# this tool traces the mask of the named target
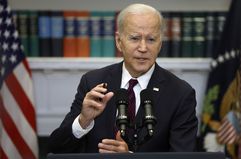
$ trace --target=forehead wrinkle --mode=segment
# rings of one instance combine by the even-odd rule
[[[134,16],[137,14],[131,14],[125,21],[125,26],[127,27],[124,27],[124,33],[133,34],[141,34],[158,36],[161,32],[160,28],[157,26],[161,26],[157,23],[160,23],[157,20],[153,22],[153,19],[149,19],[152,17],[154,16],[150,15],[144,15],[147,20],[148,21],[144,23],[144,27],[142,22],[142,24],[140,24],[138,20],[144,17],[138,17]],[[146,18],[147,17],[151,17],[149,18]],[[138,18],[140,18],[139,19],[135,19]],[[147,32],[149,31],[150,33]],[[150,25],[151,24],[153,25]]]

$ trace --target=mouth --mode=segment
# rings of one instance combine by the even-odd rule
[[[148,60],[148,58],[138,58],[140,57],[136,58],[137,60],[143,62]]]

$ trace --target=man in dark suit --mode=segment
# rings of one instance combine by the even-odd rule
[[[136,106],[134,123],[141,123],[144,113],[140,107],[140,92],[147,88],[152,90],[154,98],[153,103],[154,114],[157,120],[153,137],[146,142],[138,146],[134,151],[141,152],[155,152],[178,151],[194,151],[195,147],[197,128],[197,121],[195,109],[196,104],[195,93],[194,89],[188,84],[171,73],[157,65],[156,60],[162,44],[162,39],[163,18],[157,10],[150,6],[142,4],[133,4],[122,10],[118,16],[117,22],[118,28],[115,37],[117,47],[123,55],[123,62],[109,66],[96,70],[91,71],[83,75],[77,90],[77,93],[71,107],[71,111],[66,116],[64,120],[58,128],[51,134],[49,142],[49,151],[55,153],[99,152],[101,153],[124,152],[133,151],[133,148],[124,141],[116,131],[116,116],[117,114],[115,100],[113,96],[115,96],[115,92],[121,88],[128,88],[130,79],[136,79],[137,83],[133,88],[135,95],[135,106]],[[147,132],[142,129],[139,134],[140,138],[145,136]],[[103,87],[104,83],[107,83],[107,88]]]

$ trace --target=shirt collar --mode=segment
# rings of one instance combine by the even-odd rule
[[[133,78],[138,80],[138,84],[140,85],[141,89],[146,89],[148,84],[153,72],[154,72],[155,64],[153,64],[153,66],[144,74],[137,78],[134,78],[132,77],[128,71],[125,66],[125,63],[123,63],[122,68],[122,75],[121,88],[126,88],[126,89],[128,88],[128,84],[129,80]]]

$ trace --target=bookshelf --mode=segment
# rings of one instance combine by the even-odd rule
[[[28,58],[33,73],[35,97],[36,100],[38,132],[39,136],[48,136],[52,130],[58,126],[63,119],[64,115],[68,112],[81,76],[86,72],[93,69],[102,67],[122,60],[119,58],[49,58],[42,57],[40,58]],[[110,0],[102,0],[98,1],[98,6],[96,0],[36,0],[9,0],[9,4],[13,10],[33,10],[31,11],[40,10],[49,10],[53,11],[64,10],[78,10],[101,11],[117,11],[131,3],[147,3],[155,7],[161,11],[227,11],[231,0],[158,0],[140,1],[135,0],[131,1],[127,0],[116,1]],[[197,95],[197,116],[199,117],[201,112],[201,108],[209,70],[210,58],[158,58],[157,62],[163,67],[166,68],[181,78],[187,81],[196,89]]]
[[[131,3],[147,3],[154,6],[158,9],[162,11],[226,11],[229,7],[230,1],[232,0],[147,0],[149,1],[143,0],[121,0],[117,1],[109,0],[99,0],[98,2],[95,0],[40,0],[42,1],[36,0],[9,0],[9,4],[11,5],[12,9],[18,9],[22,10],[26,9],[35,10],[63,10],[70,9],[75,10],[106,11],[116,11],[121,9]]]
[[[10,4],[14,12],[14,22],[18,28],[25,52],[28,57],[115,57],[119,55],[114,42],[114,33],[116,30],[116,16],[119,10],[131,3],[127,1],[118,1],[114,2],[109,0],[101,0],[102,4],[109,4],[107,5],[95,5],[95,1],[91,0],[90,1],[82,0],[77,1],[71,0],[67,4],[65,0],[59,1],[53,0],[49,2],[43,0],[40,5],[36,0],[10,0]],[[167,1],[164,0],[160,1],[148,1],[149,4],[154,6],[163,13],[167,26],[164,30],[163,46],[159,57],[209,57],[216,47],[225,21],[225,17],[228,6],[229,0],[221,0],[217,2],[212,0],[203,2],[186,0],[179,1],[175,0]],[[137,3],[142,1],[133,1]]]

